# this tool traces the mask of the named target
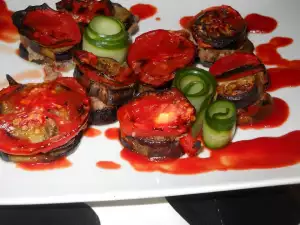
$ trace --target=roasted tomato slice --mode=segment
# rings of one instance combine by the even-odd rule
[[[0,151],[4,152],[11,155],[33,155],[39,153],[45,153],[58,148],[66,144],[77,135],[86,126],[88,118],[90,106],[89,100],[82,86],[73,78],[59,78],[51,82],[21,85],[22,84],[15,84],[0,91]]]
[[[159,92],[144,92],[138,97],[127,104],[119,108],[117,115],[120,125],[120,130],[126,135],[136,137],[163,136],[165,137],[170,136],[178,136],[186,133],[192,123],[195,119],[195,109],[185,97],[175,88]]]
[[[43,46],[54,48],[60,48],[77,45],[81,40],[81,35],[80,30],[75,20],[69,14],[62,12],[55,11],[46,4],[35,6],[28,6],[25,10],[17,11],[12,15],[13,23],[17,28],[20,34],[30,39],[35,41]]]
[[[86,24],[90,22],[93,18],[94,16],[99,15],[112,16],[113,14],[113,6],[110,0],[62,0],[58,2],[57,1],[56,6],[57,10],[62,11],[66,11],[72,14],[73,18],[75,19],[77,23],[82,23]]]
[[[180,68],[182,68],[193,62],[196,54],[196,49],[193,43],[184,35],[180,32],[173,32],[165,30],[154,30],[143,34],[136,38],[134,43],[130,46],[127,59],[128,64],[139,76],[139,80],[143,83],[157,87],[162,86],[174,78],[174,71]]]
[[[235,53],[224,57],[218,60],[210,67],[209,72],[213,75],[219,80],[217,81],[223,81],[234,80],[259,73],[260,72],[266,72],[266,69],[264,65],[260,60],[258,57],[253,54],[249,53],[245,53],[237,52]]]
[[[245,20],[242,17],[236,10],[231,7],[226,5],[222,5],[209,8],[202,11],[196,16],[190,26],[190,29],[194,38],[200,47],[207,48],[214,48],[221,49],[241,40],[245,40],[247,32],[247,28]]]

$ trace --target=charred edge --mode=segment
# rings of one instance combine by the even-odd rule
[[[264,72],[266,72],[266,68],[265,68],[264,64],[260,64],[256,65],[244,65],[240,67],[233,69],[229,71],[227,71],[222,74],[215,75],[218,77],[223,78],[227,78],[235,74],[244,72],[254,70],[259,69]]]
[[[22,163],[22,162],[27,163],[44,163],[51,162],[70,155],[75,152],[81,140],[81,138],[83,134],[82,130],[79,134],[67,143],[47,153],[40,153],[35,155],[25,156],[19,155],[21,156],[7,154],[3,152],[0,152],[0,157],[5,161],[9,162]]]
[[[117,107],[113,106],[110,106],[106,105],[98,99],[94,97],[91,97],[91,104],[92,108],[89,116],[89,120],[88,123],[94,125],[103,125],[112,123],[117,121]]]
[[[149,160],[154,161],[161,161],[167,159],[173,159],[180,158],[183,154],[183,152],[178,140],[174,139],[170,139],[163,137],[160,139],[156,139],[152,137],[151,138],[145,137],[147,138],[142,138],[140,137],[138,138],[130,136],[124,136],[120,133],[120,141],[122,145],[132,151],[147,157]]]
[[[138,84],[138,93],[141,93],[149,91],[162,91],[170,89],[172,85],[173,80],[171,80],[169,81],[163,85],[159,87],[155,87],[151,85],[147,84],[141,83]]]
[[[45,4],[34,6],[28,6],[26,9],[14,12],[12,16],[12,20],[14,25],[18,28],[20,34],[27,36],[28,32],[26,31],[31,30],[32,30],[32,28],[24,25],[23,22],[23,21],[25,18],[27,13],[38,10],[50,10],[54,11],[53,9],[48,6],[48,4],[44,3]]]
[[[21,85],[15,80],[14,79],[14,78],[8,74],[6,74],[6,78],[9,84],[9,86]]]

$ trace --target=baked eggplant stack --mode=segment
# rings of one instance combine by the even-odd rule
[[[183,31],[172,31],[160,29],[147,32],[137,37],[134,42],[129,48],[127,58],[127,63],[137,75],[139,80],[139,92],[142,92],[152,90],[161,90],[166,88],[170,88],[175,75],[175,71],[193,63],[196,55],[196,47],[193,42],[189,39],[190,33]]]
[[[191,33],[198,47],[198,56],[200,60],[200,63],[207,67],[211,66],[215,61],[227,55],[237,52],[247,52],[252,53],[254,50],[254,46],[251,41],[247,37],[247,26],[246,22],[242,16],[236,10],[231,7],[226,5],[212,7],[204,10],[197,14],[194,18],[190,24],[189,23],[188,29]]]
[[[224,57],[215,62],[210,68],[210,73],[216,77],[217,81],[217,99],[230,101],[234,103],[237,109],[237,124],[240,125],[251,124],[257,120],[261,120],[272,111],[272,98],[266,91],[270,83],[270,80],[264,64],[254,54],[244,53],[234,53],[234,54]]]
[[[154,161],[178,158],[190,149],[185,148],[185,140],[181,140],[189,137],[189,131],[192,124],[195,120],[195,109],[180,91],[174,87],[170,89],[161,91],[150,91],[141,93],[134,99],[127,104],[119,108],[118,113],[118,119],[120,123],[120,140],[123,146],[137,153],[145,156]],[[198,146],[193,144],[193,147],[200,148],[200,143],[199,141]]]
[[[73,78],[59,78],[53,81],[42,83],[19,84],[7,75],[9,86],[0,91],[0,155],[4,161],[36,163],[47,162],[53,161],[66,156],[74,152],[80,141],[83,131],[87,126],[90,107],[89,99],[82,86]]]
[[[74,76],[85,88],[88,94],[91,98],[92,109],[91,116],[91,123],[95,125],[107,124],[117,121],[116,114],[118,107],[128,102],[135,94],[137,87],[137,80],[135,75],[131,69],[125,65],[122,65],[114,59],[102,57],[99,57],[89,52],[81,50],[74,51],[74,60],[76,64],[74,72]]]
[[[20,40],[21,42],[19,48],[21,57],[25,59],[36,63],[45,65],[46,79],[48,80],[52,80],[56,78],[60,72],[66,72],[72,69],[74,66],[72,59],[72,51],[77,44],[81,42],[81,35],[80,30],[76,22],[69,14],[56,11],[51,8],[46,4],[35,6],[30,6],[23,10],[17,11],[12,15],[12,19],[20,34]]]
[[[109,0],[63,0],[56,3],[56,7],[58,11],[66,12],[71,14],[78,24],[83,28],[96,16],[102,15],[107,16],[112,16],[118,19],[123,23],[124,23],[125,27],[129,34],[135,33],[138,29],[138,24],[139,18],[135,16],[129,11],[121,5],[117,3],[114,3]]]

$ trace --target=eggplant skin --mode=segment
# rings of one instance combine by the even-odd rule
[[[179,139],[175,137],[142,137],[138,137],[126,136],[121,133],[123,132],[120,132],[120,141],[123,146],[128,149],[134,152],[142,155],[147,157],[149,160],[154,161],[160,161],[168,159],[174,159],[179,158],[184,154],[182,149],[179,143]]]
[[[117,88],[113,88],[98,82],[93,82],[95,81],[90,80],[86,77],[84,75],[79,69],[76,65],[73,75],[80,83],[84,86],[89,94],[89,96],[97,97],[98,98],[107,105],[119,106],[124,104],[131,100],[135,93],[137,88],[137,84],[135,84],[125,87]]]
[[[113,123],[117,121],[117,107],[113,106],[110,106],[106,105],[101,101],[95,97],[90,97],[91,103],[91,111],[88,123],[92,125],[104,125]]]
[[[34,155],[28,155],[24,156],[20,155],[12,155],[1,152],[0,151],[0,156],[3,160],[7,162],[22,163],[46,163],[51,162],[70,155],[74,153],[76,150],[81,140],[82,134],[83,136],[83,131],[81,131],[81,132],[67,143],[49,152],[45,153],[41,153]]]
[[[246,39],[246,41],[241,45],[235,49],[220,49],[202,48],[198,47],[198,52],[199,62],[205,67],[209,67],[215,62],[219,59],[225,56],[230,55],[236,52],[244,52],[253,53],[254,50],[254,46],[252,42],[248,39]]]

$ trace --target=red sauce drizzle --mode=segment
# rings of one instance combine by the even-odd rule
[[[192,21],[194,17],[192,16],[184,16],[186,17],[182,17],[179,22],[182,27],[183,28],[187,29]]]
[[[119,138],[119,128],[109,128],[105,130],[105,135],[108,139],[113,140],[118,140]]]
[[[55,161],[47,163],[18,163],[16,164],[18,168],[29,171],[37,171],[48,170],[59,169],[68,168],[72,166],[72,164],[69,160],[65,158],[62,158]]]
[[[248,31],[252,33],[270,33],[275,30],[277,26],[277,22],[274,18],[254,13],[246,16],[245,18],[247,25]]]
[[[0,41],[2,41],[10,43],[16,42],[19,38],[18,32],[16,28],[13,24],[11,17],[13,12],[9,10],[8,9],[4,0],[0,0]]]
[[[281,126],[288,118],[289,116],[289,107],[287,103],[283,100],[279,98],[273,97],[273,102],[274,100],[272,111],[272,113],[261,121],[258,121],[251,125],[239,125],[239,128],[243,129],[254,129],[269,128],[273,128]]]
[[[96,163],[96,166],[103,169],[108,169],[113,170],[120,169],[121,167],[121,165],[117,163],[110,161],[100,161]]]
[[[300,60],[289,60],[282,57],[278,52],[278,48],[283,47],[285,47],[293,43],[293,39],[286,37],[273,37],[268,43],[259,45],[256,48],[256,53],[258,57],[262,60],[264,64],[269,65],[275,65],[281,67],[297,68],[300,69]]]
[[[268,91],[273,91],[277,90],[281,88],[290,87],[295,87],[300,85],[300,60],[289,60],[282,57],[278,52],[278,48],[287,46],[293,43],[293,39],[286,37],[273,37],[268,43],[262,44],[256,47],[256,52],[257,56],[261,59],[264,64],[268,65],[279,66],[276,68],[271,68],[267,70],[270,76],[271,84]]]
[[[162,162],[151,162],[145,157],[125,149],[121,150],[121,157],[130,163],[135,170],[142,172],[152,172],[157,171],[172,174],[196,174],[215,171],[237,170],[266,169],[277,168],[294,165],[300,162],[300,151],[299,146],[300,130],[297,130],[278,137],[262,137],[251,140],[246,140],[235,142],[222,149],[215,151],[211,151],[211,158],[200,158],[196,157],[184,158]]]
[[[160,17],[156,17],[155,20],[157,21],[161,21],[161,18]]]
[[[102,132],[100,130],[93,128],[89,128],[84,132],[84,136],[89,137],[96,137],[100,135],[101,135]]]
[[[149,18],[153,16],[157,13],[157,8],[154,6],[150,4],[135,4],[130,8],[130,12],[135,15],[139,17],[140,20],[143,20]]]

